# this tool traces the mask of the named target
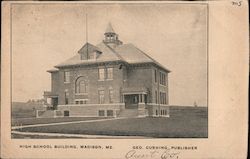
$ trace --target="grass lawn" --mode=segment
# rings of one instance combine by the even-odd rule
[[[42,124],[53,123],[63,122],[76,121],[94,120],[99,119],[105,119],[105,117],[62,117],[60,118],[20,118],[12,119],[11,123],[13,127],[14,126],[20,126],[21,124],[24,125]]]
[[[137,118],[123,119],[107,121],[84,123],[61,125],[48,126],[40,127],[34,127],[24,128],[18,131],[36,132],[57,133],[82,134],[99,135],[114,135],[139,136],[154,137],[183,138],[187,138],[191,137],[196,138],[204,138],[208,137],[207,130],[208,125],[207,120],[207,111],[201,110],[197,109],[199,110],[195,110],[183,112],[176,112],[172,114],[170,118],[154,118],[150,117],[142,118]]]

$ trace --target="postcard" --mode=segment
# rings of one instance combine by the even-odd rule
[[[2,5],[1,95],[1,158],[59,158],[104,159],[176,159],[237,158],[242,159],[247,157],[248,107],[249,39],[248,8],[248,2],[241,0],[227,1],[100,1],[70,2],[4,1]]]

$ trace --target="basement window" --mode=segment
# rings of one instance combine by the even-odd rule
[[[98,112],[98,116],[105,116],[105,111],[103,110],[99,110]]]
[[[113,110],[107,110],[107,116],[110,116],[108,117],[113,116]]]

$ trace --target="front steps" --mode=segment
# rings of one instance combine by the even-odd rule
[[[137,117],[138,115],[138,109],[122,109],[119,114],[118,117]]]

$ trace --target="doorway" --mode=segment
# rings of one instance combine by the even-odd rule
[[[139,97],[139,95],[137,94],[131,94],[129,95],[124,95],[125,109],[138,109]]]

